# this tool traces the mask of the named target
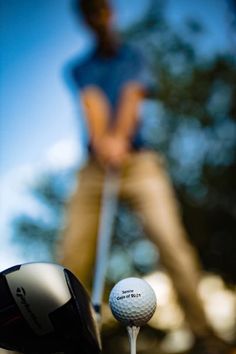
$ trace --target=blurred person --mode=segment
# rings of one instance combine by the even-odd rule
[[[206,318],[201,301],[198,296],[198,285],[201,273],[201,267],[195,251],[189,241],[181,219],[177,200],[162,157],[155,152],[147,148],[141,138],[140,133],[139,117],[140,107],[152,84],[152,78],[145,60],[137,49],[126,43],[122,43],[112,26],[112,10],[107,0],[76,0],[73,4],[77,14],[82,14],[86,23],[93,32],[96,39],[96,47],[84,58],[69,64],[69,72],[76,87],[84,109],[84,113],[89,135],[89,156],[85,165],[78,173],[78,186],[69,203],[68,208],[67,223],[61,243],[61,257],[60,262],[74,272],[89,291],[91,290],[93,269],[95,259],[97,230],[99,221],[100,203],[104,180],[107,168],[119,170],[120,182],[119,197],[130,205],[140,217],[147,233],[152,241],[158,248],[162,263],[170,275],[189,325],[196,339],[194,349],[196,353],[207,354],[220,354],[227,353],[228,346],[215,335]]]

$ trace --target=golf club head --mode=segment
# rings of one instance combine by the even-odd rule
[[[59,265],[51,263],[27,263],[12,267],[4,271],[0,272],[0,347],[10,350],[14,350],[29,354],[63,352],[67,353],[88,354],[96,354],[101,353],[101,349],[99,333],[95,319],[95,315],[87,293],[80,282],[70,271]]]

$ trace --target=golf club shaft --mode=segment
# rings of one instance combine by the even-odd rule
[[[95,267],[94,280],[92,292],[92,302],[98,317],[98,323],[100,319],[100,313],[102,301],[104,290],[107,267],[108,260],[111,242],[113,227],[114,220],[117,208],[117,197],[119,186],[119,179],[117,171],[109,169],[106,174],[104,183],[101,206],[98,234],[97,243],[96,256]]]

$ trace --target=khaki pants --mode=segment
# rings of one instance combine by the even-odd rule
[[[197,289],[200,267],[195,253],[187,238],[181,219],[175,195],[161,158],[156,153],[145,151],[133,153],[129,161],[122,167],[120,181],[120,199],[127,201],[140,216],[147,234],[157,247],[160,253],[162,263],[171,277],[187,319],[194,333],[198,335],[204,335],[208,327],[200,300],[197,295]],[[61,248],[62,256],[61,263],[75,273],[87,288],[91,289],[92,272],[95,258],[96,240],[99,218],[100,202],[104,178],[104,170],[91,158],[86,166],[80,171],[78,187],[73,196],[68,206],[68,223],[63,236]]]

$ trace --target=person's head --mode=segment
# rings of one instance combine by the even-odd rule
[[[112,14],[110,5],[108,0],[74,0],[74,9],[78,14],[81,13],[84,18],[84,19],[89,26],[93,31],[99,35],[107,31],[109,31],[110,27],[111,19]]]

